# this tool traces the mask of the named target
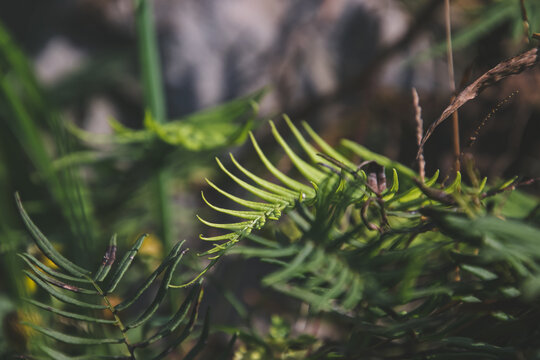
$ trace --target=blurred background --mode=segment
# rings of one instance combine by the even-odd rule
[[[226,160],[229,150],[256,172],[257,166],[250,146],[241,146],[247,128],[253,128],[262,146],[270,153],[278,148],[268,136],[267,118],[281,123],[281,113],[287,113],[294,122],[306,120],[330,145],[345,137],[407,165],[415,168],[416,138],[411,88],[418,89],[425,124],[433,122],[450,102],[452,94],[447,67],[443,0],[153,0],[166,119],[186,124],[197,123],[197,112],[233,100],[234,111],[225,104],[210,114],[241,125],[224,128],[225,139],[209,134],[204,145],[152,135],[145,124],[145,92],[142,78],[133,0],[20,0],[0,2],[0,286],[0,312],[4,334],[0,341],[0,355],[25,350],[27,334],[17,324],[21,298],[38,290],[20,275],[21,263],[14,254],[33,250],[14,206],[13,193],[18,190],[30,215],[55,244],[69,256],[94,267],[112,233],[118,233],[120,249],[127,248],[141,231],[153,234],[142,251],[141,273],[154,267],[174,242],[186,238],[192,253],[185,276],[187,280],[201,265],[196,253],[206,248],[197,235],[206,231],[194,216],[205,212],[199,191],[211,192],[203,178],[208,177],[227,190],[226,179],[216,171],[214,155]],[[540,71],[537,67],[491,87],[459,111],[462,151],[472,154],[480,174],[492,180],[512,177],[533,178],[540,177],[540,91]],[[454,0],[451,5],[455,81],[459,90],[501,61],[537,44],[527,43],[525,34],[540,31],[540,1]],[[209,281],[206,299],[217,308],[213,322],[220,324],[240,323],[248,316],[264,328],[266,314],[274,312],[273,294],[256,286],[266,266],[232,258],[220,263]],[[439,168],[445,176],[453,173],[452,136],[450,121],[440,126],[425,147],[428,175]],[[467,148],[467,140],[486,117],[511,95],[515,94],[487,119],[473,148]],[[277,153],[273,156],[280,168],[287,169],[290,165]],[[166,174],[166,185],[156,185],[155,174]],[[521,2],[527,11],[528,28],[524,26]],[[259,102],[258,115],[252,115],[252,100]],[[524,190],[539,194],[538,183]],[[209,193],[208,198],[219,204],[223,199]],[[210,123],[208,129],[223,125]],[[284,308],[298,304],[279,304]]]

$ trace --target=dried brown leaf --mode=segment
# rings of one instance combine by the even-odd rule
[[[453,113],[467,102],[477,97],[484,89],[493,85],[506,77],[520,73],[525,70],[532,67],[537,64],[540,60],[539,48],[534,48],[524,53],[502,62],[497,65],[488,71],[457,95],[447,108],[443,112],[439,118],[430,126],[422,140],[417,153],[417,159],[422,151],[424,145],[437,127]]]

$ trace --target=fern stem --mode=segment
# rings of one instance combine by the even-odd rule
[[[127,331],[126,327],[121,320],[118,315],[114,305],[113,306],[105,293],[97,283],[90,276],[86,275],[84,277],[89,281],[99,294],[104,300],[106,304],[107,308],[111,313],[116,321],[115,325],[118,327],[121,332],[123,338],[123,342],[126,346],[132,360],[136,360],[134,352],[134,348],[131,344],[127,335]]]

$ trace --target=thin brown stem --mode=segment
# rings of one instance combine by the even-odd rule
[[[450,0],[445,0],[445,22],[446,36],[447,54],[448,72],[450,89],[454,98],[456,94],[456,89],[454,71],[452,47],[451,32]],[[460,151],[459,128],[459,121],[458,114],[457,110],[452,114],[453,128],[453,144],[454,166],[455,172],[460,171],[460,157],[461,151]]]

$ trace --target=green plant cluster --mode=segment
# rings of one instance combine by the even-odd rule
[[[166,120],[154,30],[147,0],[135,1],[147,113],[140,129],[132,129],[111,118],[112,135],[99,136],[65,123],[35,78],[29,62],[0,24],[0,117],[6,130],[0,133],[0,186],[12,193],[19,187],[24,201],[0,194],[0,224],[1,288],[12,297],[0,296],[0,314],[6,339],[0,338],[0,356],[30,359],[190,359],[206,357],[208,340],[226,334],[220,359],[540,359],[540,307],[540,200],[521,192],[519,179],[489,182],[477,174],[472,163],[465,164],[467,182],[458,171],[451,181],[439,178],[439,171],[426,179],[412,169],[345,139],[333,148],[305,122],[299,126],[284,115],[288,136],[282,135],[274,122],[269,122],[271,134],[294,170],[285,172],[252,133],[262,91],[177,120]],[[249,319],[239,326],[213,324],[203,296],[203,277],[212,281],[214,266],[227,257],[269,264],[269,270],[259,283],[301,310],[271,314],[267,331],[262,331]],[[199,173],[209,158],[219,155],[226,147],[243,143],[248,137],[264,171],[251,171],[232,154],[228,160],[216,158],[218,167],[235,186],[231,189],[212,179],[201,199],[209,206],[198,219],[209,231],[200,237],[208,248],[194,258],[182,242],[171,242],[171,214],[175,212],[168,191],[175,180],[183,186],[191,172]],[[522,32],[523,23],[517,2],[498,1],[488,6],[479,20],[457,34],[453,43],[458,47],[470,45],[492,28],[510,20],[514,34]],[[538,24],[537,2],[527,2],[530,24]],[[141,235],[132,243],[128,240],[148,227],[156,229],[162,242],[153,235]],[[227,298],[242,313],[237,299]],[[67,92],[57,89],[65,103]],[[25,228],[14,226],[21,217]],[[435,46],[430,57],[442,50]],[[163,241],[165,256],[158,247]]]
[[[165,299],[175,270],[183,257],[182,242],[178,243],[164,260],[146,280],[140,284],[134,294],[118,304],[111,304],[111,296],[114,292],[128,270],[147,235],[140,236],[133,246],[120,260],[112,273],[110,271],[116,259],[116,236],[112,237],[98,269],[94,273],[75,264],[60,254],[30,219],[17,195],[18,207],[24,222],[38,247],[52,262],[58,270],[41,262],[29,253],[20,256],[32,271],[23,271],[28,277],[52,297],[62,303],[53,306],[29,299],[29,303],[43,310],[51,312],[64,319],[73,320],[77,328],[86,328],[85,336],[76,336],[33,323],[23,322],[23,324],[57,341],[68,344],[87,346],[92,346],[92,355],[75,357],[79,359],[134,359],[137,353],[147,354],[145,358],[162,359],[185,340],[190,333],[197,319],[199,305],[202,298],[202,291],[200,285],[194,286],[177,311],[155,331],[150,327],[145,327],[135,336],[141,340],[134,342],[131,333],[149,322]],[[151,303],[137,316],[127,323],[124,315],[149,288],[162,273],[163,275],[159,287]],[[148,352],[144,352],[145,348],[156,342],[173,334],[181,325],[184,329],[169,341],[167,346],[155,356],[148,357]],[[201,350],[202,345],[208,335],[209,325],[207,315],[199,341],[185,357],[192,358]],[[55,359],[73,359],[54,348],[42,345],[43,352]],[[97,332],[108,336],[103,338],[89,336],[94,325],[113,327],[117,328],[117,334],[113,334],[110,329],[101,329]],[[99,345],[120,345],[125,349],[100,350]],[[75,308],[77,312],[65,311],[65,305]],[[111,352],[118,354],[112,357]]]
[[[253,145],[265,166],[282,184],[273,184],[250,172],[231,158],[236,168],[255,184],[249,184],[232,173],[218,160],[220,167],[235,183],[265,201],[253,202],[238,198],[212,185],[217,191],[250,210],[228,210],[209,204],[213,209],[248,221],[217,224],[202,220],[206,225],[231,232],[202,240],[215,242],[206,255],[221,256],[229,251],[247,258],[254,257],[275,265],[275,270],[261,280],[262,284],[308,304],[311,316],[323,319],[344,330],[337,344],[326,344],[304,358],[483,358],[533,357],[537,355],[536,337],[540,328],[535,324],[540,314],[537,305],[540,250],[538,220],[538,201],[512,191],[516,179],[488,188],[486,179],[476,179],[474,187],[463,184],[459,172],[453,182],[445,188],[437,183],[437,174],[424,182],[418,180],[414,171],[380,156],[376,156],[358,144],[346,140],[342,142],[343,150],[368,161],[360,168],[327,144],[304,122],[304,127],[312,140],[308,142],[290,120],[285,119],[311,164],[297,155],[273,126],[273,134],[297,169],[313,187],[308,188],[278,171],[267,159],[252,136]],[[275,220],[286,212],[288,218],[283,225],[274,225],[272,237],[252,236],[252,230],[262,228],[267,220]],[[387,187],[384,166],[392,167],[393,181]]]

